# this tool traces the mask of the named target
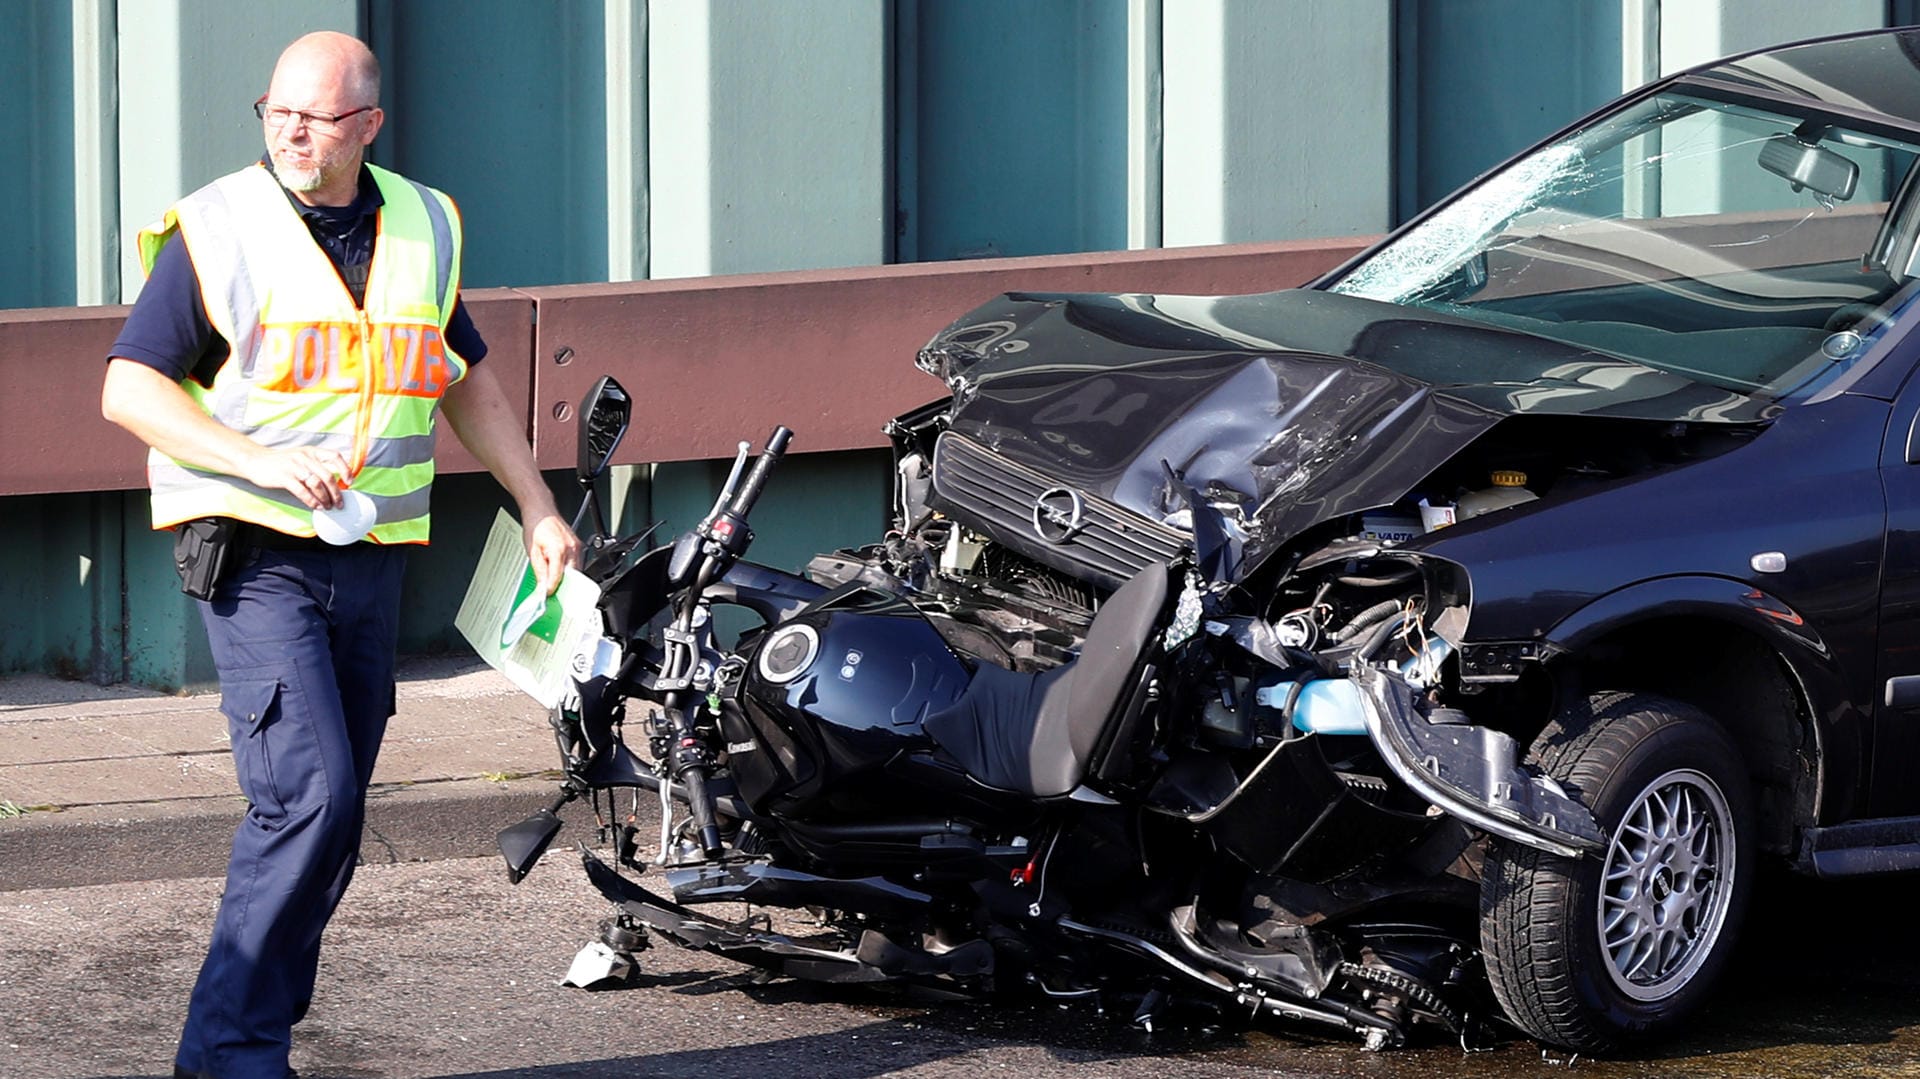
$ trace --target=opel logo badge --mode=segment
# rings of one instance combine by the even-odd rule
[[[1085,526],[1085,501],[1079,492],[1065,487],[1054,487],[1043,492],[1035,501],[1032,512],[1032,521],[1035,533],[1044,542],[1057,545],[1066,543]]]

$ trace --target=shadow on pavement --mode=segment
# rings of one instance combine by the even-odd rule
[[[957,1038],[938,1030],[889,1018],[853,1028],[765,1041],[751,1041],[728,1047],[668,1050],[587,1061],[441,1075],[436,1079],[774,1079],[787,1076],[833,1076],[837,1079],[869,1079],[952,1058],[977,1050],[992,1051],[994,1039],[977,1037]],[[302,1071],[300,1079],[376,1079],[386,1071],[346,1070]],[[1054,1053],[1062,1063],[1086,1063],[1115,1059],[1133,1054]],[[168,1079],[164,1073],[156,1072],[133,1075],[95,1076],[90,1079]],[[630,1030],[636,1040],[644,1035],[639,1028]]]

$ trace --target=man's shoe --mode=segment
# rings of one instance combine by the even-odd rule
[[[190,1071],[175,1063],[173,1070],[173,1079],[217,1079],[209,1073]],[[286,1074],[286,1079],[299,1079],[299,1075],[295,1069],[288,1067]]]

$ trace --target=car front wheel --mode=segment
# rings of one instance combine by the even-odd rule
[[[1490,847],[1482,883],[1481,940],[1490,982],[1507,1015],[1522,1031],[1544,1042],[1582,1052],[1602,1052],[1669,1029],[1696,1005],[1725,965],[1750,887],[1752,861],[1750,784],[1740,756],[1718,724],[1685,704],[1646,694],[1609,693],[1596,696],[1565,712],[1536,739],[1529,759],[1590,808],[1609,842],[1601,854],[1571,860],[1498,840]]]

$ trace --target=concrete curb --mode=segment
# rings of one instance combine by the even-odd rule
[[[224,875],[233,834],[245,811],[228,746],[228,726],[216,694],[174,698],[131,687],[97,687],[26,676],[0,680],[0,797],[32,811],[0,820],[0,891]],[[543,709],[497,673],[467,656],[402,660],[398,712],[389,723],[369,796],[361,860],[382,863],[494,854],[496,833],[550,803],[558,792],[557,756]],[[561,814],[568,825],[555,846],[593,839],[593,813],[581,804]]]
[[[0,822],[0,892],[224,875],[231,839],[246,806],[237,793],[230,797],[80,807],[61,811],[38,811]],[[377,785],[369,793],[367,824],[362,846],[362,863],[390,863],[497,854],[495,834],[552,801],[558,786],[554,779],[531,777],[506,781],[471,779]],[[588,806],[579,803],[561,812],[567,826],[553,844],[556,849],[594,840],[594,818]]]

